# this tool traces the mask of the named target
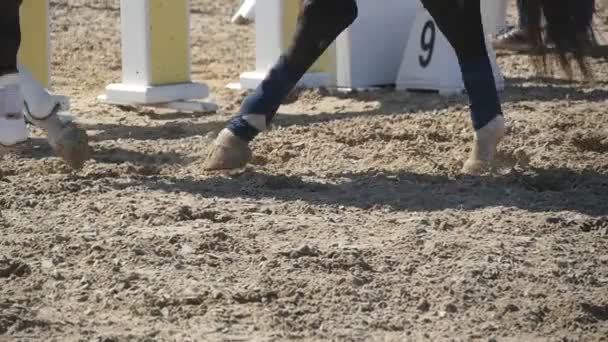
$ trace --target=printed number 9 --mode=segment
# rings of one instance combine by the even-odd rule
[[[429,65],[432,59],[434,48],[436,36],[436,28],[434,23],[431,19],[425,23],[422,31],[421,38],[421,42],[420,40],[422,50],[427,53],[426,56],[419,55],[419,62],[422,67],[425,68]]]

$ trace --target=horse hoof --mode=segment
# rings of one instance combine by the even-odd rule
[[[483,161],[471,159],[468,159],[465,163],[462,170],[463,173],[469,175],[474,176],[478,176],[483,174],[489,171],[491,167],[491,163]]]
[[[247,143],[236,136],[228,129],[223,129],[215,140],[211,151],[203,167],[207,171],[236,169],[245,167],[252,157],[252,153]]]
[[[496,154],[498,145],[506,133],[505,120],[503,116],[499,115],[479,130],[475,132],[475,136],[472,151],[462,170],[463,173],[471,175],[479,175],[491,170],[492,162]]]
[[[82,169],[87,160],[89,160],[91,156],[91,149],[90,149],[88,137],[85,130],[80,128],[72,123],[67,123],[62,129],[58,136],[54,141],[53,148],[56,154],[60,157],[72,168],[76,170]]]

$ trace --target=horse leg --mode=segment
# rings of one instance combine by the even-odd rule
[[[258,134],[266,130],[271,123],[281,103],[294,88],[299,80],[343,30],[347,28],[355,19],[357,15],[357,6],[355,0],[302,0],[296,31],[290,46],[271,69],[266,77],[250,96],[245,99],[237,116],[230,121],[225,129],[221,131],[216,140],[205,166],[206,170],[231,169],[245,166],[251,157],[251,152],[248,145]]]
[[[0,76],[17,72],[17,54],[20,46],[21,36],[19,21],[19,3],[15,0],[5,0],[0,2],[0,40],[2,43],[2,47],[0,50]]]
[[[17,79],[16,74],[7,74],[0,77],[0,156],[13,150],[15,145],[27,141],[28,137],[28,132],[23,112],[23,101],[19,87],[16,82],[8,82],[12,79]]]
[[[68,165],[74,169],[81,169],[89,158],[91,152],[86,131],[72,122],[64,123],[57,114],[61,106],[58,101],[51,96],[41,83],[39,83],[27,69],[21,66],[19,68],[19,81],[24,99],[26,117],[33,124],[46,132],[48,141],[55,153],[65,161]]]
[[[18,84],[17,71],[17,55],[20,45],[20,29],[18,16],[19,14],[19,5],[16,0],[5,0],[0,2],[0,40],[2,43],[2,48],[0,48],[0,154],[10,151],[14,145],[27,140],[28,134],[24,117],[22,113],[22,99]]]
[[[596,5],[595,0],[582,0],[578,9],[581,13],[574,16],[575,23],[577,33],[583,37],[588,36],[588,39],[582,38],[583,41],[588,40],[594,45],[598,45],[593,30],[593,18],[595,14],[596,10]]]
[[[549,71],[547,57],[554,57],[569,78],[574,76],[573,64],[577,64],[580,72],[585,78],[593,76],[593,71],[586,58],[587,50],[597,44],[593,32],[593,17],[595,10],[595,0],[581,0],[577,1],[565,0],[526,0],[522,10],[528,17],[527,29],[530,43],[539,54],[535,55],[535,67],[541,67],[540,71],[545,73]]]
[[[27,134],[23,117],[23,109],[28,120],[45,131],[49,142],[56,154],[63,158],[70,166],[76,169],[80,169],[89,156],[88,138],[85,131],[72,124],[63,124],[57,114],[58,104],[42,85],[23,67],[17,65],[17,55],[21,40],[19,10],[21,0],[5,0],[0,2],[0,39],[3,43],[3,47],[0,51],[0,86],[8,90],[4,93],[5,100],[12,103],[10,113],[11,121],[5,121],[4,127],[0,127],[0,135],[12,141],[16,135]],[[23,121],[23,127],[18,123],[18,119]]]
[[[505,122],[497,92],[493,72],[486,47],[480,7],[480,0],[447,1],[443,0],[422,0],[423,4],[434,18],[439,28],[455,50],[460,66],[466,90],[469,98],[471,117],[474,130],[474,141],[471,153],[463,168],[463,172],[470,174],[479,174],[487,170],[496,153],[497,147],[505,133]]]

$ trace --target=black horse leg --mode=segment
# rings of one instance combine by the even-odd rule
[[[269,125],[284,98],[291,92],[299,80],[343,30],[347,28],[355,19],[357,15],[356,0],[303,0],[297,24],[296,32],[291,44],[286,53],[282,55],[266,77],[252,94],[245,99],[237,116],[230,121],[227,128],[243,141],[249,142]]]
[[[0,41],[2,45],[0,49],[0,76],[11,73],[17,72],[17,55],[20,45],[21,38],[19,18],[19,6],[21,1],[13,0],[0,0]]]
[[[472,121],[475,130],[479,130],[496,117],[502,114],[500,103],[497,93],[494,76],[486,47],[480,7],[480,0],[447,1],[443,0],[422,0],[424,5],[435,20],[438,26],[454,49],[458,58],[465,86],[469,97]]]

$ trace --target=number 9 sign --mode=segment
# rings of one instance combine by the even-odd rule
[[[395,84],[397,89],[426,90],[436,91],[442,94],[451,94],[460,93],[465,89],[461,71],[457,56],[454,50],[436,22],[419,0],[418,7],[413,25],[408,38],[398,76]],[[490,43],[486,41],[487,52],[491,62],[497,89],[504,89],[504,79],[496,63],[495,53]],[[491,2],[497,0],[482,0],[482,2]]]
[[[436,27],[434,21],[428,20],[424,25],[420,39],[420,46],[422,50],[427,56],[419,55],[419,62],[421,67],[425,68],[429,65],[432,59],[435,45],[436,35]]]

